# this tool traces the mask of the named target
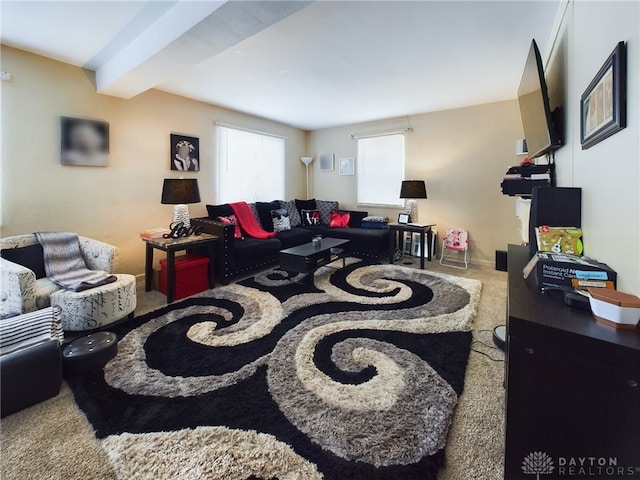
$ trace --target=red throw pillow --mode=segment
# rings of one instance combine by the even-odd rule
[[[329,225],[332,228],[348,228],[350,219],[350,213],[341,214],[337,211],[333,211],[331,214],[331,217]]]
[[[227,225],[235,225],[234,236],[237,240],[238,239],[242,238],[242,234],[235,215],[232,215],[228,216],[219,216],[218,219],[221,222]]]

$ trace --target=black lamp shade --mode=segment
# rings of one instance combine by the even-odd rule
[[[400,194],[400,198],[409,199],[426,199],[427,195],[425,183],[423,180],[410,180],[408,181],[402,181]]]
[[[164,179],[161,202],[163,204],[184,204],[197,203],[201,201],[197,180],[198,179]]]

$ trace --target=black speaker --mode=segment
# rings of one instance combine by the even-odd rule
[[[537,242],[535,232],[535,227],[543,225],[556,226],[581,227],[581,188],[551,187],[535,187],[532,191],[531,206],[529,224],[529,246],[531,255],[534,255],[537,250]]]
[[[507,271],[507,251],[496,250],[495,255],[495,269],[501,271]]]

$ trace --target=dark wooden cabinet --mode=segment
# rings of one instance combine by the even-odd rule
[[[621,330],[595,322],[590,312],[566,306],[559,295],[541,294],[532,275],[526,282],[522,275],[522,269],[529,257],[528,248],[509,245],[508,258],[507,352],[506,375],[506,414],[505,479],[539,480],[584,479],[640,479],[640,330]]]

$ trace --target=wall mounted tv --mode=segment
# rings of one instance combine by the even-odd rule
[[[530,158],[538,157],[562,146],[562,140],[559,132],[557,115],[559,110],[551,112],[547,88],[541,56],[535,40],[532,41],[527,60],[518,91],[518,98],[528,152]]]

